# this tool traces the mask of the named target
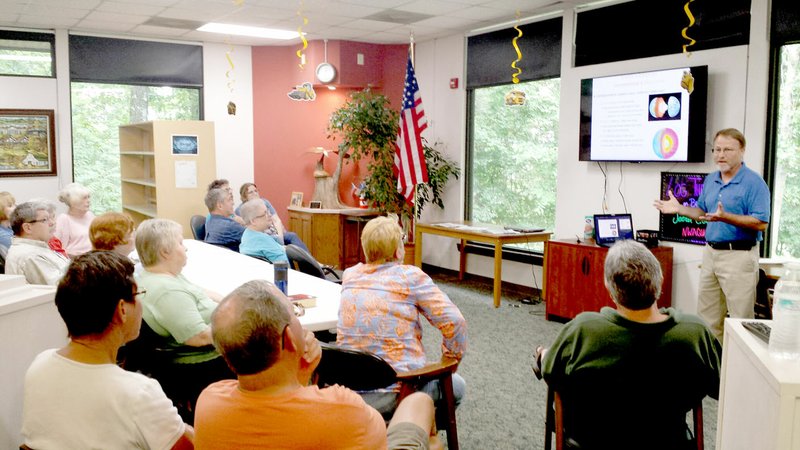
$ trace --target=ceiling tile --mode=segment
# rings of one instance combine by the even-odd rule
[[[499,17],[507,17],[508,13],[507,11],[479,6],[470,6],[451,13],[446,15],[449,16],[468,19],[483,20],[488,20]]]
[[[89,20],[83,20],[78,23],[78,27],[85,31],[108,31],[129,32],[137,25],[133,23],[113,22],[102,20],[103,21]]]
[[[75,26],[78,22],[78,19],[66,17],[41,16],[21,15],[20,16],[16,24],[24,26],[37,26],[50,29],[55,28],[67,28]]]
[[[63,7],[53,8],[43,4],[29,4],[22,13],[27,16],[40,16],[42,21],[43,20],[48,17],[61,20],[62,19],[81,19],[87,15],[90,11],[89,9],[83,9]]]
[[[361,5],[365,5],[380,8],[394,8],[400,5],[410,3],[410,0],[341,0],[342,3],[347,3]]]
[[[132,33],[136,34],[140,33],[148,35],[165,36],[180,36],[188,32],[184,29],[174,28],[162,27],[146,25],[138,25],[131,30]]]
[[[149,16],[130,14],[124,14],[96,11],[89,14],[85,19],[97,22],[103,22],[103,21],[124,23],[131,24],[141,24],[148,20]]]
[[[423,20],[410,25],[413,27],[422,26],[429,27],[433,27],[456,30],[457,29],[465,29],[476,25],[480,21],[473,19],[468,19],[443,16],[439,16]]]
[[[359,29],[371,31],[387,31],[402,26],[399,24],[387,22],[363,19],[356,19],[343,24],[346,28]]]
[[[463,4],[446,1],[417,0],[395,8],[394,9],[424,14],[435,15],[447,14],[464,8]]]
[[[162,6],[141,4],[128,2],[112,2],[106,1],[97,7],[96,10],[105,12],[126,14],[147,15],[154,15],[159,13],[166,8]]]
[[[36,0],[32,1],[27,1],[23,3],[35,3],[43,5],[48,5],[52,6],[61,7],[83,9],[91,9],[96,7],[103,2],[101,0]]]

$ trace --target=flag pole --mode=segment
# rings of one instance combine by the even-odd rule
[[[413,196],[414,200],[413,204],[412,213],[413,215],[411,219],[411,235],[409,241],[415,244],[415,231],[418,209],[418,193],[417,189],[419,184],[415,184]],[[414,35],[413,30],[410,33],[410,56],[412,67],[415,66],[415,54]]]

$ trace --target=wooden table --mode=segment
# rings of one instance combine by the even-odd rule
[[[421,268],[422,258],[422,235],[426,233],[458,239],[461,240],[459,270],[459,279],[463,279],[466,263],[466,255],[465,246],[468,240],[492,244],[494,245],[494,265],[493,298],[495,308],[499,307],[501,295],[502,246],[506,244],[533,242],[543,242],[549,240],[552,234],[551,232],[543,232],[525,233],[511,232],[498,225],[474,223],[467,221],[460,222],[434,223],[433,224],[417,223],[415,234],[415,265]],[[473,228],[463,228],[464,225]],[[458,225],[456,227],[446,225]]]

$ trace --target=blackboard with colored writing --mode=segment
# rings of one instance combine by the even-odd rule
[[[661,183],[660,198],[665,201],[669,198],[668,194],[669,190],[683,206],[697,207],[697,201],[703,189],[703,184],[706,174],[698,173],[685,173],[661,172]],[[659,237],[663,240],[705,245],[706,222],[697,220],[677,214],[660,214]]]

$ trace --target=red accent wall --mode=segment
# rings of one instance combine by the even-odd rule
[[[271,201],[284,222],[288,224],[287,206],[293,191],[303,192],[305,205],[311,199],[314,189],[313,172],[318,155],[307,152],[310,148],[319,146],[336,150],[337,142],[328,138],[326,129],[330,114],[346,102],[352,89],[338,89],[334,91],[315,85],[316,101],[293,101],[286,95],[301,81],[315,82],[314,72],[323,42],[314,41],[309,49],[313,56],[303,70],[298,67],[297,46],[285,47],[252,47],[254,122],[254,154],[255,182],[263,196]],[[328,43],[328,61],[339,60],[341,65],[355,65],[355,53],[364,53],[369,74],[379,69],[382,88],[376,89],[385,93],[396,110],[400,108],[405,72],[407,46],[370,44],[338,41]],[[351,196],[351,182],[361,180],[366,173],[364,161],[357,167],[351,163],[345,165],[340,183],[340,198],[354,207],[358,200]],[[325,167],[332,175],[336,165],[336,155],[326,158]],[[344,73],[344,77],[352,82],[361,80],[363,76],[351,70]]]

